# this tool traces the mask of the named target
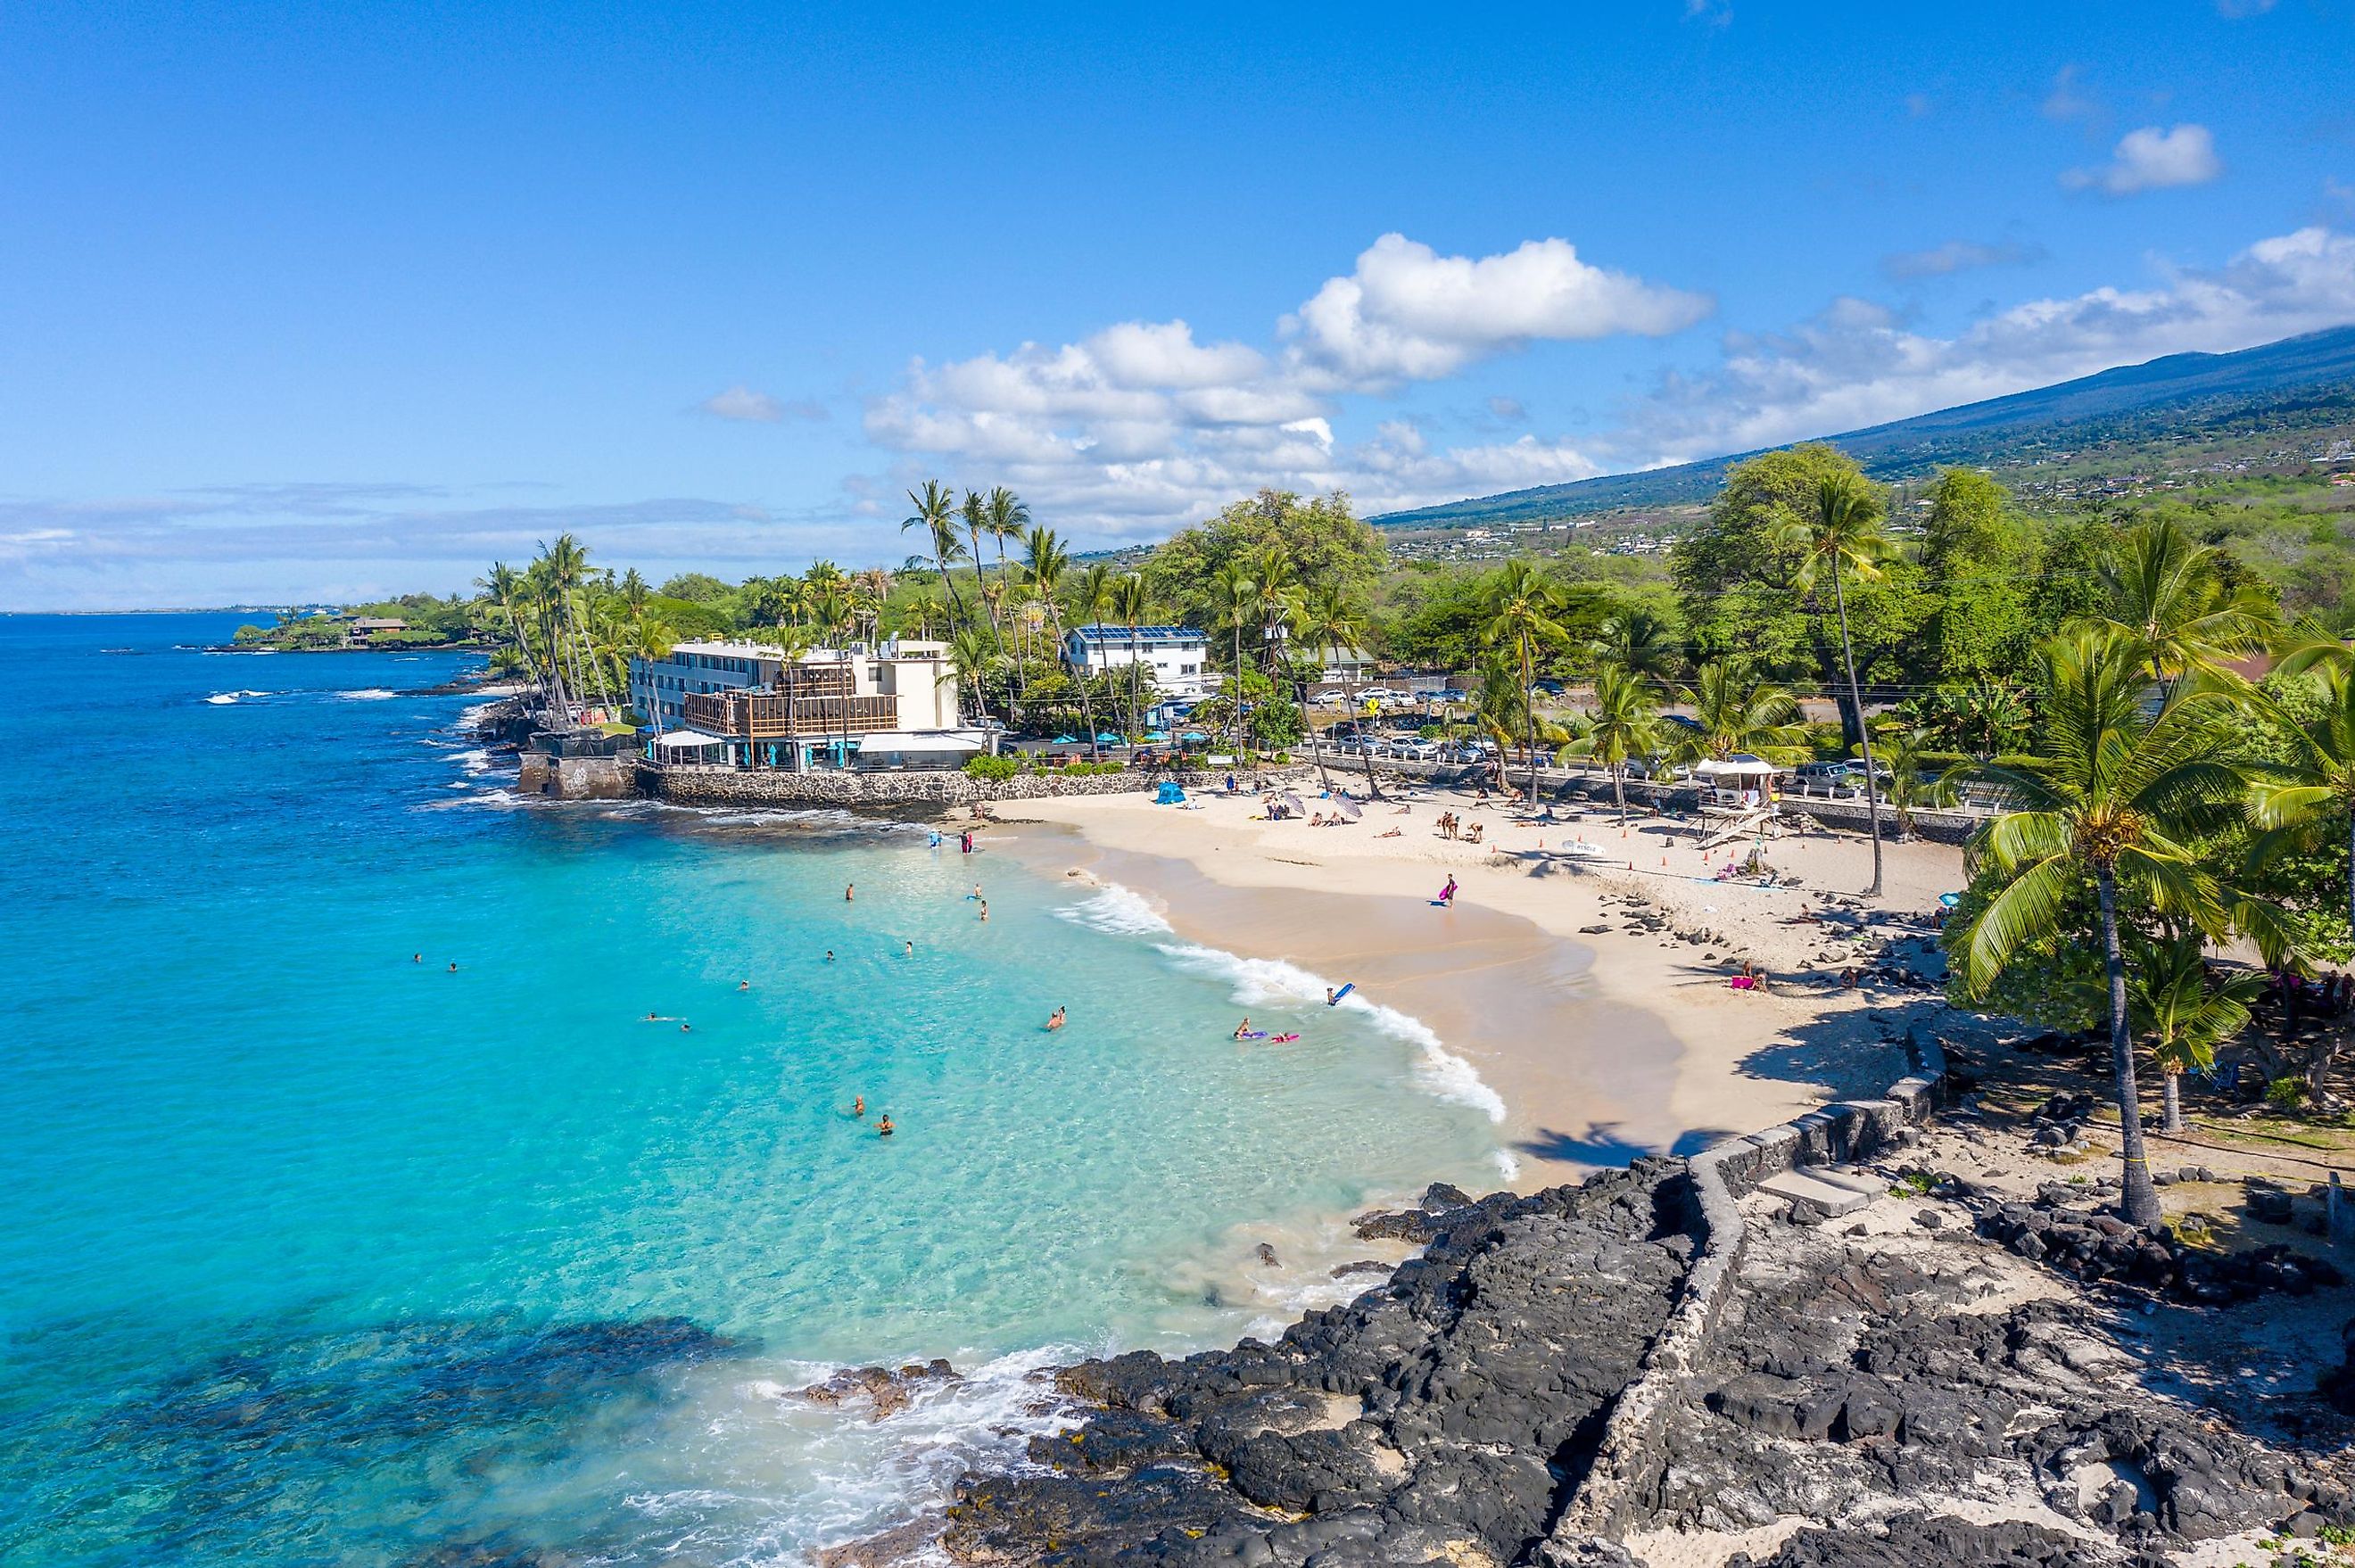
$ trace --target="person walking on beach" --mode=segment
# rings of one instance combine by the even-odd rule
[[[1458,890],[1458,882],[1451,873],[1440,892],[1437,902],[1452,907],[1452,901]]]

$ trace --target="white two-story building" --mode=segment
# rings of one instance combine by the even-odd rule
[[[1094,624],[1071,628],[1063,640],[1064,663],[1075,671],[1101,672],[1127,669],[1132,664],[1143,664],[1162,698],[1198,699],[1210,690],[1207,635],[1199,630],[1176,626],[1139,626]]]
[[[658,754],[695,761],[720,761],[750,770],[950,765],[990,746],[985,732],[961,725],[958,684],[944,644],[902,639],[873,648],[816,649],[794,656],[775,645],[730,642],[681,642],[666,659],[633,658],[629,686],[633,706],[659,731],[650,744]]]

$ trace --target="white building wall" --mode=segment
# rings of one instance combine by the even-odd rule
[[[1163,697],[1198,699],[1209,693],[1209,683],[1207,639],[1178,643],[1144,642],[1133,651],[1127,643],[1116,637],[1108,642],[1090,642],[1072,634],[1066,637],[1065,662],[1077,666],[1083,656],[1088,669],[1097,672],[1125,669],[1133,664],[1142,664],[1150,673],[1156,688]]]

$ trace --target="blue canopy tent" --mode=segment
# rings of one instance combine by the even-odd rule
[[[1178,805],[1186,803],[1186,796],[1180,785],[1174,780],[1163,780],[1157,787],[1155,803],[1161,805]]]

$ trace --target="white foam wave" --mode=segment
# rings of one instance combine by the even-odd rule
[[[1506,1103],[1466,1060],[1448,1051],[1433,1030],[1409,1014],[1355,994],[1343,998],[1337,1007],[1360,1017],[1379,1031],[1413,1046],[1418,1054],[1414,1071],[1418,1084],[1439,1099],[1477,1109],[1498,1124],[1506,1120]],[[1331,984],[1326,978],[1283,960],[1246,958],[1220,950],[1188,944],[1164,944],[1161,949],[1184,967],[1229,982],[1236,1003],[1252,1008],[1322,1006]]]
[[[491,762],[489,753],[486,749],[474,748],[453,752],[452,758],[467,774],[478,776],[491,771]]]
[[[789,1389],[822,1380],[837,1369],[827,1365],[781,1369],[782,1376],[740,1384],[735,1392],[752,1434],[765,1432],[767,1447],[791,1453],[791,1500],[782,1517],[772,1519],[752,1561],[802,1561],[810,1549],[837,1545],[902,1525],[947,1502],[956,1479],[970,1468],[1024,1469],[1028,1441],[1078,1425],[1082,1413],[1051,1389],[1039,1374],[1088,1357],[1089,1349],[1062,1344],[1008,1354],[973,1368],[953,1382],[918,1385],[908,1407],[873,1421],[861,1400],[837,1409],[790,1398]],[[683,1491],[631,1497],[628,1505],[652,1518],[699,1512],[694,1494]],[[929,1555],[907,1561],[945,1561]]]
[[[209,705],[234,705],[244,699],[261,698],[274,695],[269,691],[249,689],[212,693],[204,699]]]
[[[1099,891],[1075,904],[1058,909],[1057,915],[1070,922],[1113,934],[1165,934],[1173,930],[1164,917],[1141,895],[1117,883],[1104,885]]]
[[[394,698],[398,693],[390,689],[371,688],[339,691],[336,694],[344,700],[383,700]]]
[[[1353,993],[1337,1004],[1380,1031],[1412,1046],[1417,1052],[1415,1074],[1419,1085],[1443,1100],[1477,1109],[1497,1124],[1507,1119],[1506,1103],[1466,1060],[1450,1051],[1427,1024],[1401,1011]],[[1228,982],[1237,1005],[1258,1008],[1321,1007],[1336,983],[1284,960],[1243,957],[1222,950],[1187,944],[1155,944],[1183,968]],[[1060,917],[1108,933],[1154,935],[1171,933],[1171,925],[1143,896],[1117,883],[1108,883],[1090,897],[1056,912]]]

